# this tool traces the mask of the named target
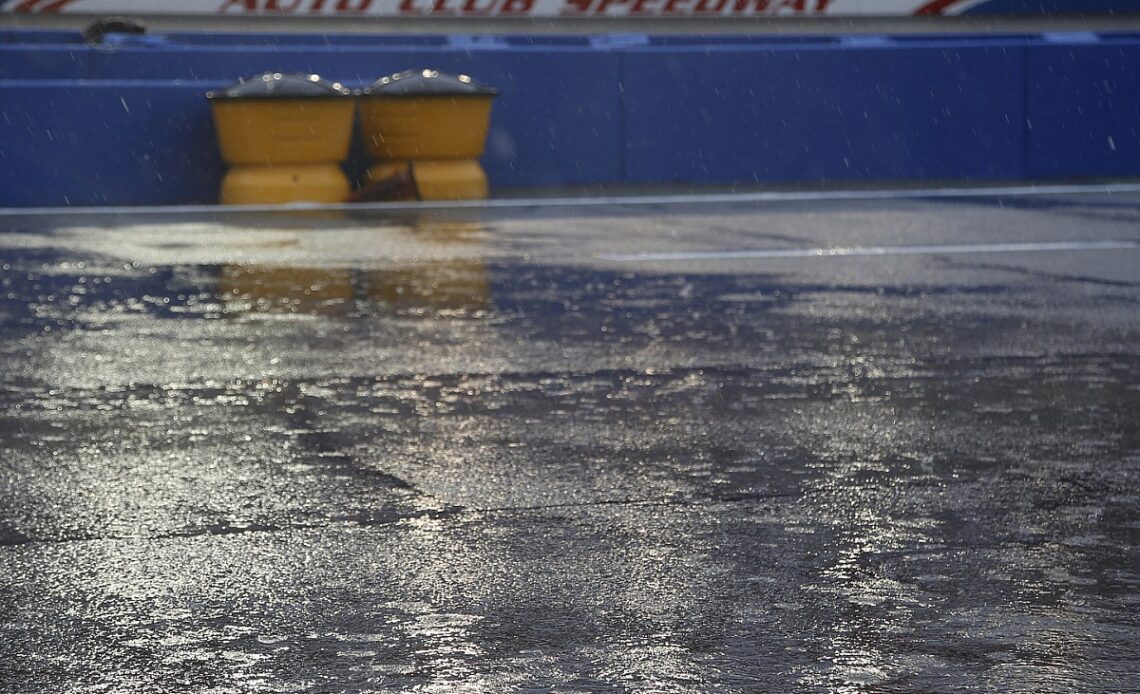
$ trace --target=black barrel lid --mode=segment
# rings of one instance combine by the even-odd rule
[[[207,92],[207,99],[288,99],[337,98],[350,95],[352,91],[339,83],[326,80],[315,74],[285,73],[269,72],[245,78],[219,91]]]
[[[117,17],[105,17],[94,20],[85,27],[82,33],[82,37],[86,43],[94,45],[103,44],[107,35],[127,35],[138,36],[146,33],[146,25],[132,18],[115,16]]]
[[[493,96],[499,93],[498,89],[475,82],[472,78],[466,75],[453,75],[430,69],[411,70],[382,77],[361,91],[366,96],[401,97],[432,96]]]

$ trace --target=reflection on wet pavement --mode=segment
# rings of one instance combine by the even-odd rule
[[[606,233],[666,243],[644,229],[654,224],[740,242],[816,245],[877,215],[876,229],[898,229],[918,211],[747,210],[698,215],[395,221],[324,220],[311,229],[210,224],[35,230],[0,235],[0,634],[0,682],[12,692],[632,691],[637,692],[1124,691],[1137,688],[1140,645],[1140,352],[1140,276],[1135,250],[1056,257],[847,259],[826,266],[780,262],[735,268],[613,264],[597,260]],[[929,204],[927,234],[937,237],[962,214],[989,228],[1068,232],[1046,224],[1058,207]],[[1136,230],[1116,214],[1091,217],[1083,231],[1136,239]]]

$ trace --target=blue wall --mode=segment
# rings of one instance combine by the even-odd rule
[[[1113,176],[1135,176],[1140,174],[1140,51],[1135,40],[1121,40],[1077,46],[1061,44],[1040,46],[1028,54],[1028,68],[1026,129],[1029,134],[1026,167],[1032,177]]]
[[[767,50],[649,49],[626,56],[627,176],[635,180],[766,182],[771,181],[972,178],[1009,178],[1022,176],[1022,129],[1018,115],[1024,111],[1024,51],[952,44],[939,49],[910,46]]]
[[[982,14],[1003,15],[1040,15],[1065,14],[1091,16],[1134,13],[1138,10],[1134,0],[990,0],[963,12],[968,15]]]
[[[817,37],[649,37],[638,35],[595,37],[407,37],[172,34],[125,41],[116,47],[88,47],[74,34],[23,30],[0,33],[0,206],[214,203],[222,172],[205,91],[264,70],[316,72],[358,87],[384,74],[418,66],[468,73],[503,90],[494,108],[484,163],[493,188],[668,183],[713,184],[818,181],[1002,180],[1140,175],[1140,35]],[[347,167],[354,173],[367,164],[358,147]]]

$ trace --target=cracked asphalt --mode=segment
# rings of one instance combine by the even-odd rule
[[[1140,686],[1140,194],[1053,195],[521,207],[497,210],[10,214],[0,219],[0,688],[7,693],[110,692],[1124,692]]]

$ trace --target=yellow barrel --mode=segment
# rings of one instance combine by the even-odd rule
[[[488,130],[492,103],[499,90],[475,82],[467,75],[450,75],[434,70],[419,70],[400,73],[379,79],[359,93],[359,108],[362,132],[368,152],[374,159],[473,158],[482,155]]]
[[[270,165],[344,160],[348,155],[354,104],[343,101],[266,101],[215,103],[214,110],[220,147],[224,160],[230,164]]]
[[[230,169],[223,178],[221,190],[221,204],[232,205],[283,204],[297,202],[336,203],[344,202],[350,194],[351,188],[347,177],[336,163],[318,163],[314,164],[292,164],[277,166],[236,166]]]
[[[239,82],[223,90],[206,94],[212,105],[222,157],[231,167],[222,181],[220,201],[224,204],[277,204],[299,202],[335,203],[345,201],[350,193],[350,184],[340,165],[348,155],[355,111],[351,91],[340,84],[321,79],[318,75],[266,73]]]
[[[213,109],[221,153],[227,163],[241,165],[267,165],[342,161],[347,157],[353,125],[354,105],[350,91],[342,85],[322,79],[317,75],[266,73],[237,83],[221,91],[208,93]]]
[[[482,168],[475,159],[424,159],[411,162],[412,177],[421,200],[470,200],[487,198],[489,191],[486,176]]]
[[[459,159],[442,158],[405,161],[379,161],[365,173],[365,185],[372,186],[405,177],[411,182],[415,197],[421,200],[461,200],[484,199],[488,197],[489,189],[485,172],[476,160],[471,158]],[[389,196],[387,200],[404,199]]]

